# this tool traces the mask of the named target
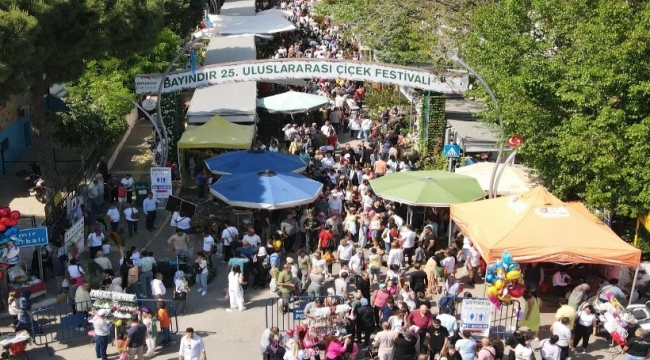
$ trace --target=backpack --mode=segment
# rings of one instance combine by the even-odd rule
[[[265,256],[263,260],[262,261],[262,267],[267,270],[269,270],[271,267],[270,263],[269,256]]]

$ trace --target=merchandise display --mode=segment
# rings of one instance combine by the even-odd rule
[[[93,309],[93,313],[103,309],[110,310],[111,314],[108,318],[109,321],[115,321],[121,319],[127,320],[130,319],[132,314],[140,312],[136,302],[136,298],[135,294],[130,294],[106,291],[102,290],[92,290],[89,295],[93,301],[92,307]]]

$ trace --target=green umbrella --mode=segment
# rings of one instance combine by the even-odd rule
[[[474,201],[485,197],[485,193],[476,179],[468,176],[444,171],[420,171],[392,173],[382,177],[370,180],[370,184],[376,195],[382,198],[413,206],[447,207],[451,204],[456,204]]]

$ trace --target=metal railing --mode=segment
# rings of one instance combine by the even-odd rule
[[[35,345],[45,345],[51,357],[53,353],[50,344],[60,342],[64,343],[75,339],[91,337],[92,324],[89,323],[89,311],[92,311],[92,306],[94,299],[89,301],[79,302],[73,305],[66,303],[61,303],[51,306],[37,309],[30,314],[31,318],[30,323],[26,326],[19,324],[16,330],[27,330],[30,334]],[[173,334],[178,333],[178,320],[175,303],[171,300],[164,300],[171,320],[170,331]],[[157,313],[159,300],[155,299],[137,299],[136,301],[141,310],[144,306]],[[129,321],[123,320],[117,331],[112,323],[111,339],[116,332],[126,332],[126,328]]]
[[[288,298],[288,300],[277,298],[270,298],[265,300],[266,329],[275,326],[277,326],[282,332],[294,328],[307,318],[305,317],[304,310],[305,306],[316,299],[336,298],[340,303],[344,303],[344,298],[340,296],[318,296],[314,297],[306,296],[293,296]]]
[[[496,336],[502,339],[505,339],[517,329],[519,321],[518,316],[519,310],[521,310],[521,306],[518,300],[513,300],[508,304],[502,304],[499,310],[492,306],[492,312],[490,322],[490,336]],[[449,297],[450,304],[445,304],[444,295],[438,302],[439,307],[440,305],[449,307],[453,310],[453,314],[459,319],[462,311],[462,302],[465,297]],[[473,300],[488,300],[484,298],[469,298]]]

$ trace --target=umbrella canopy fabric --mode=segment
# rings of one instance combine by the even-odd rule
[[[532,182],[529,175],[530,169],[520,165],[507,165],[502,174],[496,192],[499,196],[523,193],[531,190],[531,186]],[[495,163],[489,162],[480,162],[471,165],[460,167],[455,169],[455,173],[470,176],[477,179],[483,190],[488,191],[490,180]],[[501,166],[498,170],[501,171]]]
[[[313,180],[299,174],[289,173],[277,173],[267,170],[256,173],[247,173],[223,176],[210,189],[212,194],[230,205],[240,207],[255,209],[266,209],[271,210],[287,208],[311,203],[319,197],[323,187],[322,183]]]
[[[369,180],[373,190],[379,197],[409,205],[416,206],[447,207],[453,204],[468,202],[483,198],[487,195],[482,189],[477,180],[471,177],[444,171],[420,171],[392,173],[382,177]]]
[[[306,165],[298,156],[290,154],[276,152],[247,150],[249,151],[236,151],[228,152],[212,158],[205,160],[206,165],[211,172],[215,174],[227,175],[245,173],[255,173],[262,170],[269,170],[280,173],[300,172],[305,170]]]
[[[300,113],[305,113],[321,107],[330,102],[327,98],[322,96],[293,91],[289,91],[284,93],[263,98],[257,100],[257,106],[266,110],[272,113],[285,113],[289,114]]]
[[[621,266],[637,266],[641,259],[641,251],[617,236],[611,229],[595,216],[582,203],[564,203],[541,186],[523,194],[505,196],[493,199],[461,204],[451,205],[451,217],[465,235],[469,237],[485,261],[491,263],[499,259],[504,251],[509,251],[515,261],[525,263],[546,262],[599,264]]]

